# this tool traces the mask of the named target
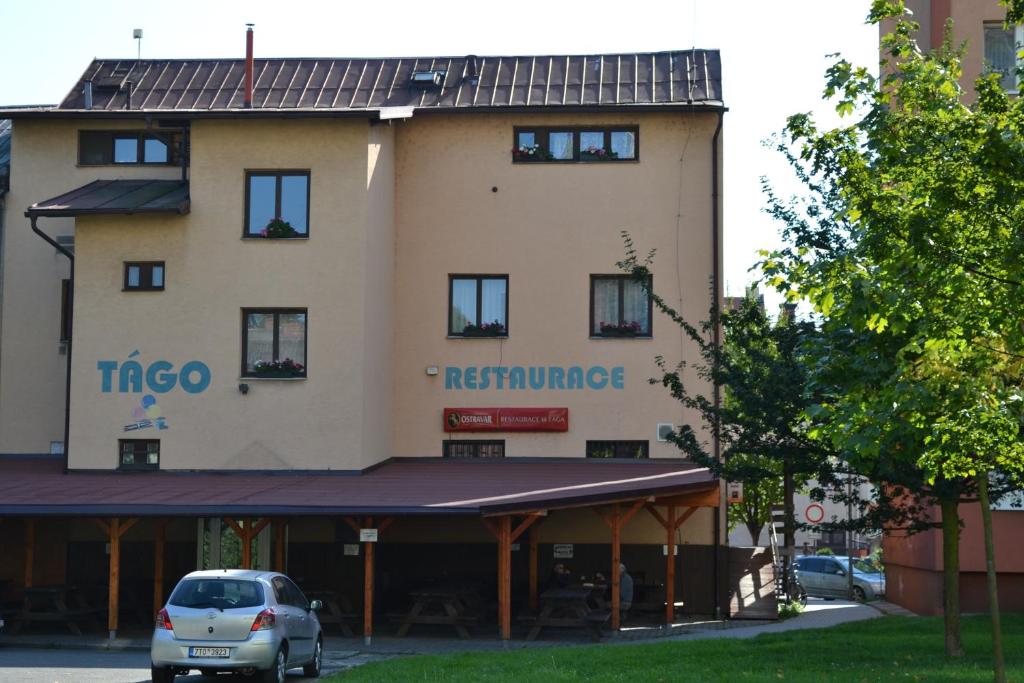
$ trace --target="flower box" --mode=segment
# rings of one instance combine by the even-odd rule
[[[580,161],[604,161],[617,160],[618,156],[617,153],[598,147],[590,147],[580,151]]]
[[[504,325],[496,321],[492,323],[484,323],[480,325],[466,325],[461,334],[466,337],[495,337],[507,335],[507,331]]]
[[[274,218],[269,221],[267,225],[257,236],[270,239],[284,239],[291,238],[302,237],[304,236],[294,229],[289,222],[279,218]]]
[[[618,324],[601,322],[599,326],[600,336],[609,337],[635,337],[643,333],[643,329],[639,322],[634,321]]]
[[[513,148],[512,152],[513,160],[517,162],[542,162],[554,159],[554,155],[549,151],[539,145],[525,146],[517,148]]]
[[[290,359],[286,359],[282,361],[257,361],[249,371],[249,376],[260,378],[283,378],[304,377],[306,370],[303,365]]]

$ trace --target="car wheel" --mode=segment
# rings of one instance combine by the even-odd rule
[[[262,683],[285,683],[286,663],[286,654],[283,645],[278,651],[273,664],[271,668],[261,672]]]
[[[858,602],[866,602],[866,596],[865,592],[862,588],[858,586],[854,586],[852,590],[853,599]]]
[[[175,670],[171,668],[151,666],[151,677],[152,683],[173,683],[175,676]]]
[[[314,650],[314,654],[312,659],[308,664],[303,667],[303,673],[305,677],[312,678],[317,678],[321,675],[322,661],[322,640],[318,638]]]

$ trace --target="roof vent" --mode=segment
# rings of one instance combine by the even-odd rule
[[[410,79],[412,85],[425,88],[441,86],[445,79],[446,75],[446,70],[418,70],[412,72]]]

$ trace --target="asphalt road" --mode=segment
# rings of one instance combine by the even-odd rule
[[[0,651],[0,681],[7,683],[141,683],[150,681],[150,666],[149,653],[133,651],[128,652],[40,649],[18,649],[3,647]],[[357,658],[333,659],[328,655],[324,659],[323,674],[327,674],[348,668],[358,663]],[[186,677],[175,678],[183,683],[246,681],[251,679],[236,677],[224,677],[208,678],[197,674]],[[300,669],[289,672],[288,683],[296,683],[315,680],[302,677]]]

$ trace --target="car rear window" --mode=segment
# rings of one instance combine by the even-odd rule
[[[226,578],[209,579],[199,578],[195,579],[186,579],[180,582],[173,592],[169,600],[169,604],[180,607],[201,609],[211,607],[221,609],[243,608],[258,606],[264,604],[264,595],[262,585],[255,581]]]

